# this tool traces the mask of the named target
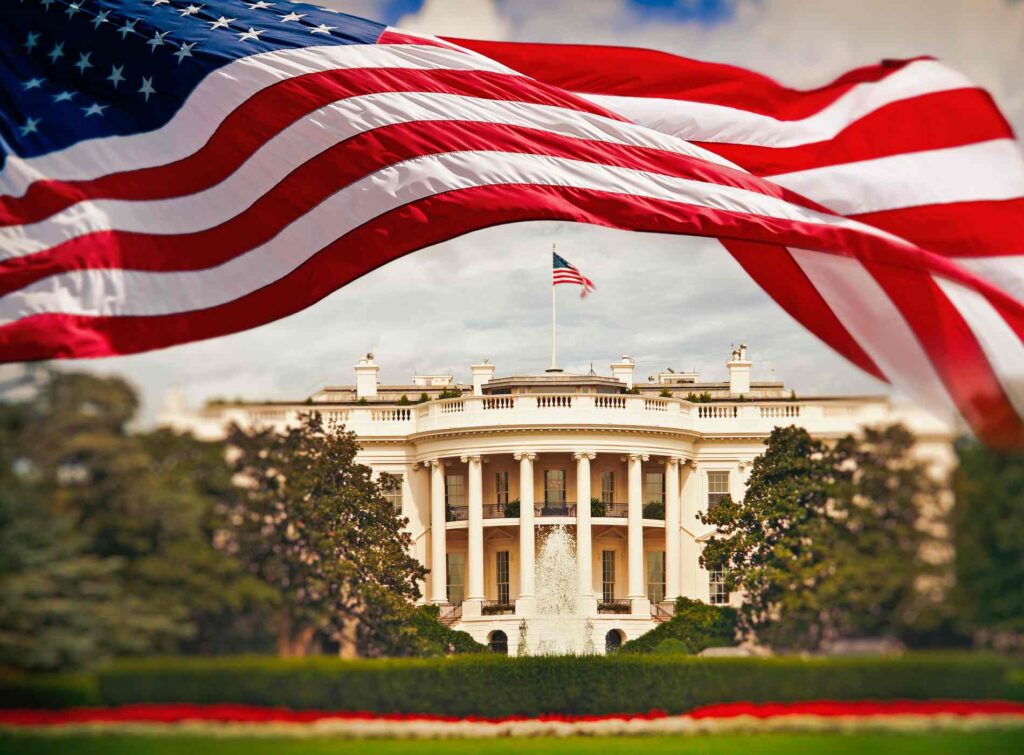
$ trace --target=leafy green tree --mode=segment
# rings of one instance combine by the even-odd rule
[[[280,433],[270,430],[232,428],[228,437],[235,454],[234,470],[242,492],[226,516],[224,548],[281,595],[278,648],[281,655],[303,655],[309,652],[317,635],[338,643],[346,655],[414,654],[419,641],[408,623],[426,571],[409,552],[413,542],[367,466],[355,462],[358,448],[354,435],[339,428],[325,426],[317,412],[304,416],[301,425]]]
[[[201,652],[235,651],[266,646],[265,612],[276,595],[233,559],[214,548],[215,508],[233,490],[223,446],[164,431],[138,433],[128,430],[139,404],[132,388],[122,380],[54,371],[33,401],[0,404],[0,482],[6,515],[0,518],[0,540],[11,542],[10,557],[0,564],[0,576],[11,593],[22,595],[32,606],[13,609],[0,620],[0,633],[11,631],[22,636],[22,658],[45,657],[44,665],[73,665],[114,655],[187,650]],[[42,629],[74,628],[44,636]],[[17,534],[28,527],[33,538]]]
[[[1019,646],[1024,636],[1024,453],[991,450],[974,440],[962,439],[956,446],[959,464],[954,480],[955,501],[953,519],[957,603],[966,626],[975,632],[980,642],[1000,646]]]
[[[826,640],[903,633],[923,611],[922,581],[936,571],[936,565],[923,557],[933,537],[921,524],[924,511],[935,509],[936,488],[924,465],[911,457],[913,438],[905,429],[895,426],[880,430],[868,429],[860,440],[848,437],[828,446],[797,427],[776,428],[769,438],[765,453],[755,460],[743,501],[724,500],[700,519],[717,528],[700,558],[707,569],[725,569],[728,588],[746,593],[739,617],[743,632],[773,646],[814,649]]]

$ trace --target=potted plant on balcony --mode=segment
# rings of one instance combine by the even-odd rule
[[[598,498],[594,497],[591,500],[591,517],[605,517],[607,514],[607,504]]]
[[[514,499],[507,502],[504,506],[504,518],[518,518],[520,515],[520,499]]]
[[[665,515],[665,507],[664,502],[654,501],[650,501],[642,507],[642,517],[646,519],[664,519]]]

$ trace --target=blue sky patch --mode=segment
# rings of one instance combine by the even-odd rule
[[[628,0],[634,12],[643,17],[667,21],[688,22],[711,25],[727,21],[732,18],[735,13],[738,0]]]

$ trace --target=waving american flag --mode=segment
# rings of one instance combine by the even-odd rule
[[[553,257],[552,278],[552,285],[568,284],[581,286],[580,298],[584,298],[591,291],[595,290],[595,286],[591,280],[582,275],[577,268],[555,252],[552,252]]]
[[[374,268],[414,250],[485,226],[522,220],[559,219],[630,229],[717,237],[759,284],[798,320],[855,364],[936,408],[963,417],[991,444],[1020,445],[1024,438],[1024,163],[1010,129],[987,95],[955,72],[929,59],[889,62],[855,71],[816,91],[792,91],[748,71],[641,50],[447,40],[418,36],[310,5],[230,0],[6,0],[0,14],[0,359],[8,361],[131,353],[243,330],[298,311]]]

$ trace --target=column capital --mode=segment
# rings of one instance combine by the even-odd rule
[[[672,456],[666,457],[666,463],[670,466],[678,466],[682,460],[680,457]]]
[[[692,470],[696,471],[698,468],[698,463],[696,459],[690,458],[684,461],[684,465],[691,467]]]
[[[537,457],[538,454],[535,452],[522,451],[513,453],[513,456],[516,461],[521,461],[524,459],[531,461],[534,461]]]
[[[639,460],[640,461],[645,462],[649,460],[649,455],[642,453],[631,453],[627,456],[631,462]]]
[[[592,460],[596,459],[596,453],[589,451],[581,451],[573,453],[574,459],[579,460],[583,459]]]
[[[444,465],[444,460],[441,458],[435,458],[421,461],[420,464],[425,468],[429,467],[432,468],[440,467]]]
[[[460,461],[464,463],[478,463],[482,460],[480,455],[468,455],[466,456],[461,456]]]

